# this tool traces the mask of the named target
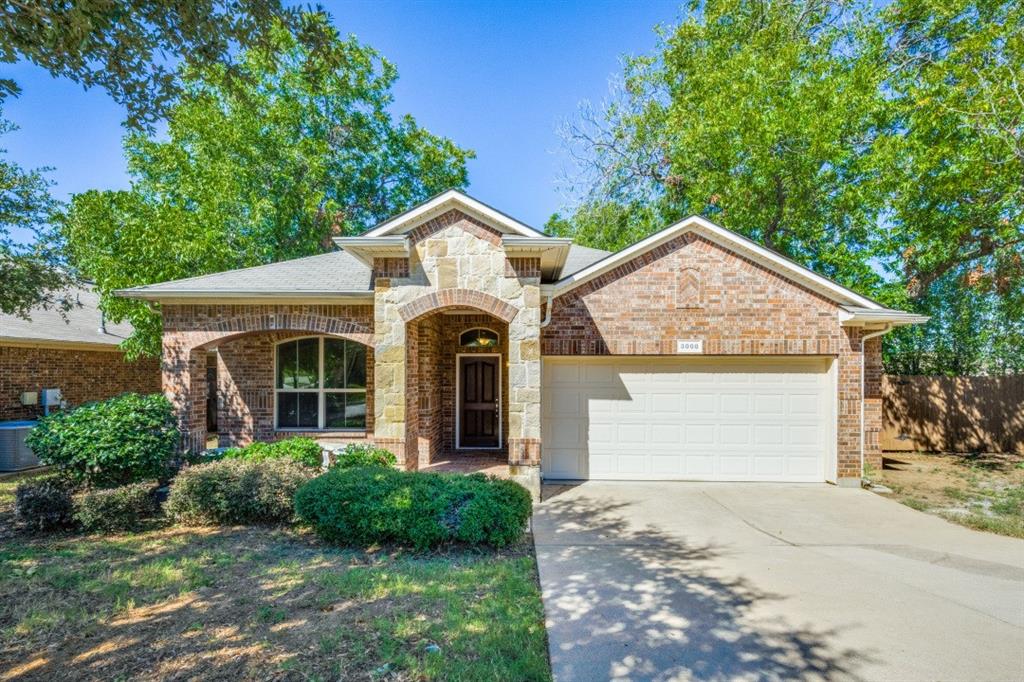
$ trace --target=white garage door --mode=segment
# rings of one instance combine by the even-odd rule
[[[545,480],[571,479],[642,480],[666,479],[815,482],[827,479],[826,463],[832,452],[834,395],[830,358],[764,358],[758,359],[680,358],[543,358],[542,435],[542,472]]]

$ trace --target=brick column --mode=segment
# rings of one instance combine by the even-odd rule
[[[179,447],[181,451],[201,452],[206,449],[206,402],[207,398],[206,375],[206,351],[184,347],[174,334],[165,334],[164,339],[161,368],[163,392],[170,401],[176,411],[181,438]]]

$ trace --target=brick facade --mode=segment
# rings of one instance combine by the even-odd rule
[[[838,304],[696,234],[686,233],[554,299],[550,324],[541,331],[543,355],[675,355],[677,339],[703,339],[705,355],[817,355],[837,357],[838,406],[837,425],[838,477],[847,478],[860,476],[860,330],[840,326]],[[866,460],[880,462],[876,433],[882,427],[877,398],[865,408],[866,431],[876,435],[865,439]],[[868,342],[869,393],[880,394],[880,343],[876,340]]]
[[[41,405],[24,406],[19,402],[22,392],[39,391],[45,388],[60,388],[64,399],[72,407],[91,401],[104,399],[128,392],[148,394],[160,392],[161,383],[159,360],[145,359],[133,362],[125,362],[121,352],[108,350],[89,350],[55,347],[37,347],[2,345],[0,349],[0,420],[35,419],[43,413]]]
[[[281,437],[273,428],[273,350],[275,342],[299,335],[335,335],[367,345],[367,430],[362,436],[394,451],[406,468],[418,468],[455,452],[456,359],[459,352],[498,352],[501,356],[503,454],[512,467],[538,468],[541,460],[540,405],[540,360],[542,355],[675,355],[677,339],[703,339],[705,355],[792,355],[834,357],[838,395],[836,421],[839,478],[860,476],[861,418],[863,406],[865,455],[871,465],[879,461],[881,367],[879,339],[868,341],[865,359],[866,400],[861,396],[861,329],[841,327],[837,303],[695,233],[684,234],[554,299],[549,324],[541,329],[540,262],[535,258],[508,258],[501,248],[501,234],[468,215],[451,210],[410,231],[410,258],[379,258],[374,264],[374,305],[164,305],[164,389],[180,409],[187,447],[199,447],[205,435],[205,360],[208,349],[218,349],[218,414],[222,445]],[[477,325],[496,330],[501,341],[497,350],[459,348],[459,334]]]

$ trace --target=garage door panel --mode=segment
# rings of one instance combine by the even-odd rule
[[[832,387],[826,358],[780,362],[754,359],[744,362],[676,358],[652,360],[628,358],[544,359],[542,430],[545,478],[666,479],[824,481],[826,457],[830,451]]]

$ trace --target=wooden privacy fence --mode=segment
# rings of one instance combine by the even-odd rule
[[[885,376],[883,380],[883,427],[880,437],[882,451],[977,452],[1024,453],[1024,375],[1003,376],[938,377],[926,376]]]

